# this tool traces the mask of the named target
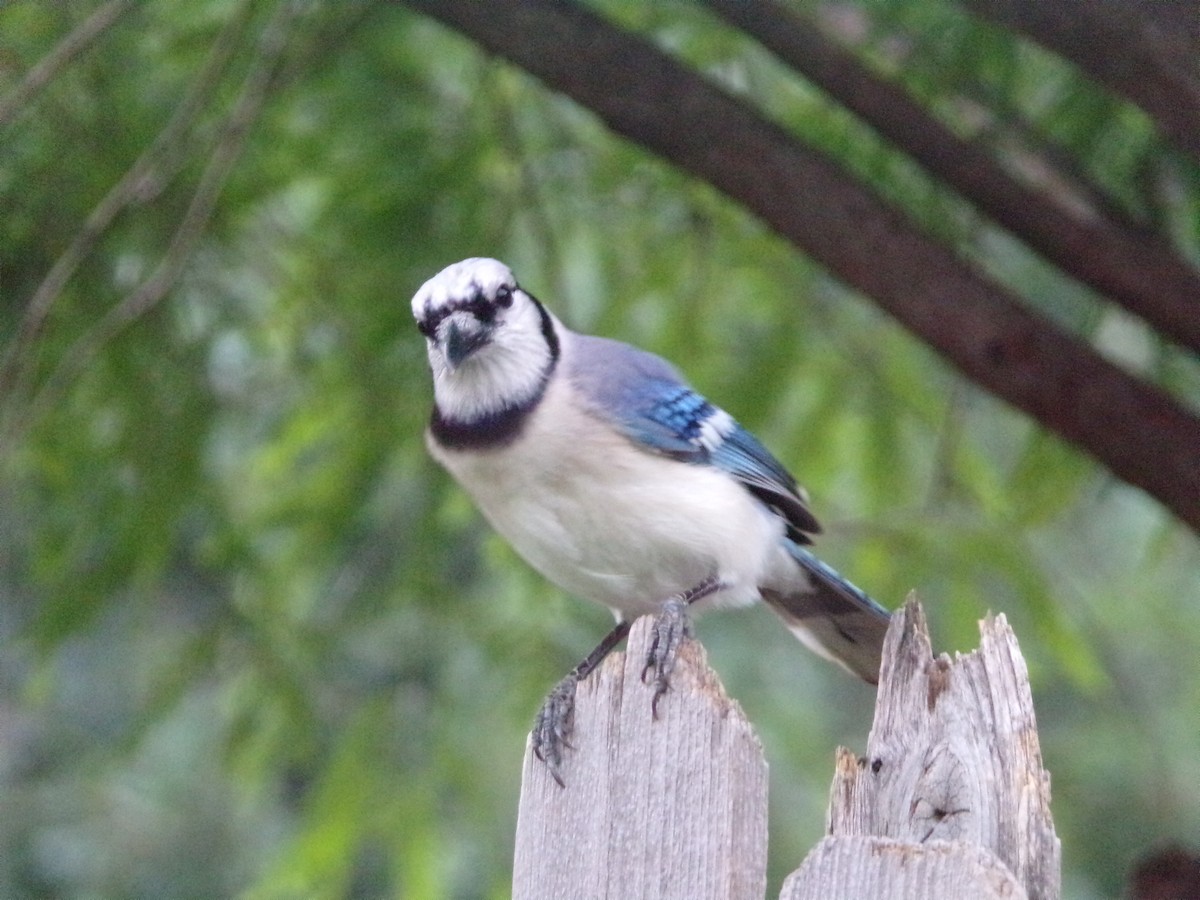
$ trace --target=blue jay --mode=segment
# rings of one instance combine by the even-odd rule
[[[619,624],[591,654],[551,692],[536,720],[531,745],[559,782],[563,748],[568,746],[576,687],[625,635],[633,618],[655,613],[654,648],[644,674],[655,682],[655,703],[667,689],[676,648],[687,632],[687,611],[709,606],[740,606],[763,599],[804,644],[870,682],[876,682],[889,613],[809,552],[810,536],[820,531],[803,490],[763,445],[726,413],[691,389],[671,364],[656,356],[617,341],[574,333],[518,284],[509,268],[494,259],[472,258],[450,265],[422,285],[411,302],[417,325],[426,340],[434,390],[434,407],[425,440],[431,453],[468,492],[492,526],[542,575],[568,592],[612,608]]]

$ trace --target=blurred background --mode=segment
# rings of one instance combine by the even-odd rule
[[[523,741],[542,696],[610,628],[610,615],[550,588],[492,533],[422,447],[431,386],[408,300],[426,277],[463,256],[498,256],[571,327],[633,342],[674,360],[696,386],[757,434],[808,488],[825,531],[817,552],[890,608],[919,592],[940,651],[971,650],[988,609],[1008,615],[1030,667],[1069,899],[1118,897],[1131,864],[1153,848],[1200,841],[1200,541],[1161,505],[965,379],[896,323],[721,194],[609,132],[591,113],[404,4],[188,0],[13,2],[0,8],[0,897],[124,898],[507,897]],[[791,4],[959,133],[985,139],[995,157],[1052,162],[1137,227],[1163,233],[1194,266],[1200,241],[1200,165],[1161,135],[1150,118],[1059,57],[944,0]],[[589,6],[751,101],[1063,327],[1197,411],[1200,362],[1031,252],[817,89],[695,3],[598,0]],[[708,615],[697,626],[712,663],[762,735],[771,776],[771,895],[822,834],[835,746],[865,747],[874,692],[807,653],[764,608]]]

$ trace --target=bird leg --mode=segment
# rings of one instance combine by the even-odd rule
[[[679,648],[685,639],[691,636],[691,625],[688,608],[691,604],[720,590],[723,586],[717,575],[712,575],[696,586],[667,600],[654,623],[651,644],[641,676],[643,683],[653,682],[652,716],[657,719],[659,699],[668,691]]]
[[[628,634],[632,622],[620,621],[589,655],[555,686],[546,698],[537,714],[531,736],[531,746],[536,757],[547,765],[551,775],[561,787],[566,787],[561,772],[563,748],[573,749],[569,739],[573,726],[575,702],[578,684],[592,673],[608,655]],[[653,680],[655,692],[652,702],[652,714],[657,717],[657,701],[668,689],[679,646],[692,633],[687,609],[689,605],[719,590],[723,585],[716,576],[711,576],[698,585],[666,601],[654,624],[652,643],[642,674],[643,683]]]
[[[546,764],[552,776],[561,787],[566,787],[560,772],[563,747],[572,748],[569,738],[573,725],[576,692],[579,682],[588,677],[629,632],[631,625],[630,621],[620,621],[604,638],[589,655],[555,686],[545,700],[536,717],[531,739],[532,749],[537,758]]]

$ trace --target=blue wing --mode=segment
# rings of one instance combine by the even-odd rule
[[[686,462],[717,467],[731,474],[786,522],[787,550],[809,577],[807,588],[789,593],[763,591],[764,600],[802,640],[873,684],[879,677],[881,651],[889,620],[888,612],[846,579],[803,548],[820,529],[794,479],[762,444],[728,415],[688,387],[679,374],[661,358],[614,341],[578,335],[568,375],[597,412],[645,449]]]
[[[689,463],[714,466],[732,474],[751,493],[786,520],[788,536],[798,543],[812,543],[809,535],[821,532],[820,526],[808,508],[805,496],[791,475],[756,438],[723,411],[690,388],[673,367],[659,357],[621,343],[602,338],[577,336],[574,358],[569,375],[597,410],[636,442],[647,449]]]

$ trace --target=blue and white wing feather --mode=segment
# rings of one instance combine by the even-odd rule
[[[870,682],[877,681],[881,648],[890,615],[871,598],[803,547],[822,529],[808,507],[806,495],[783,465],[753,436],[724,411],[690,388],[673,366],[657,356],[613,340],[578,335],[577,356],[569,376],[597,411],[642,449],[687,463],[711,466],[729,474],[784,522],[783,546],[804,573],[807,589],[788,591],[763,589],[762,596],[798,637],[816,651],[839,662]]]
[[[809,535],[821,532],[820,526],[809,510],[804,492],[778,460],[754,437],[725,412],[688,386],[673,366],[661,358],[619,342],[602,338],[579,336],[579,362],[571,372],[573,379],[594,402],[596,408],[636,443],[651,451],[689,463],[710,465],[729,473],[756,497],[784,518],[790,539],[802,544],[812,543]]]

